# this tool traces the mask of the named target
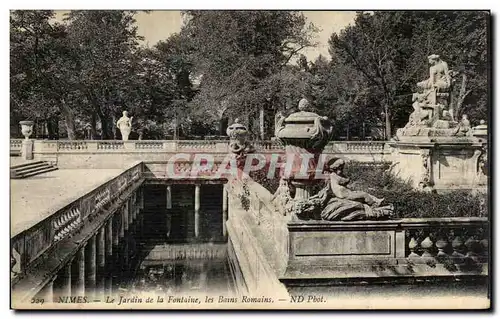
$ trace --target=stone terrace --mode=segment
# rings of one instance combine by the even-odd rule
[[[124,169],[63,169],[24,179],[11,179],[11,236],[14,236],[38,223],[55,212],[101,185],[122,173]]]

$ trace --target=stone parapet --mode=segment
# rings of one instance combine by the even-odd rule
[[[486,187],[487,183],[487,171],[483,170],[487,165],[486,160],[487,147],[486,140],[473,139],[473,138],[456,139],[444,138],[440,139],[416,138],[413,137],[407,140],[392,141],[390,144],[393,149],[392,160],[393,168],[393,172],[403,179],[411,181],[415,188],[432,190],[433,189],[466,189]]]

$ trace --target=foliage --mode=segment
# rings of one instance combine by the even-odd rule
[[[242,186],[243,192],[243,193],[237,195],[240,200],[242,207],[245,211],[248,211],[250,208],[250,192],[248,186],[246,182],[243,182]]]
[[[60,101],[52,87],[52,83],[60,74],[54,62],[57,56],[68,53],[62,47],[62,43],[65,36],[65,27],[59,24],[50,25],[49,21],[54,15],[52,11],[46,10],[38,11],[12,11],[10,18],[11,31],[10,36],[10,91],[11,121],[43,119],[57,123],[60,112],[57,106]]]
[[[360,83],[358,91],[366,89],[373,98],[367,99],[384,113],[386,122],[386,137],[392,137],[391,126],[403,126],[412,110],[410,97],[416,83],[428,77],[428,66],[425,58],[431,54],[439,54],[457,73],[452,99],[457,116],[466,111],[476,122],[487,117],[487,32],[488,16],[487,12],[471,11],[435,11],[431,12],[421,11],[385,11],[372,13],[358,13],[354,24],[347,27],[338,34],[333,33],[329,41],[333,69],[346,67],[361,74],[363,79],[357,78]]]
[[[346,135],[383,137],[376,131],[386,123],[386,138],[390,138],[392,128],[404,126],[412,109],[410,97],[415,84],[428,76],[427,56],[432,53],[438,54],[448,63],[454,74],[452,101],[457,117],[467,113],[473,125],[488,117],[488,12],[472,11],[386,11],[358,14],[354,22],[339,32],[331,35],[329,42],[330,61],[321,55],[315,61],[307,61],[301,50],[315,45],[313,40],[317,27],[307,22],[304,14],[293,11],[184,11],[185,22],[181,30],[150,48],[141,46],[135,19],[137,12],[122,10],[72,10],[63,22],[57,22],[51,10],[13,10],[10,17],[10,50],[11,122],[28,119],[48,122],[49,135],[57,137],[58,125],[61,119],[70,139],[83,137],[90,126],[92,138],[119,138],[115,123],[125,108],[134,118],[135,126],[154,137],[213,134],[218,130],[223,134],[224,126],[220,121],[239,117],[257,136],[259,111],[266,110],[264,138],[272,135],[275,112],[292,110],[303,96],[310,99],[317,112],[333,119],[336,138]]]
[[[283,87],[282,79],[286,82],[293,72],[285,70],[288,62],[296,56],[301,49],[313,45],[311,37],[316,28],[311,24],[307,25],[303,14],[290,11],[186,11],[185,14],[187,22],[181,32],[192,41],[193,53],[193,60],[198,74],[202,75],[198,94],[191,104],[194,114],[206,120],[218,120],[224,115],[228,117],[241,117],[248,123],[248,118],[253,116],[261,107],[268,108],[277,100],[281,100],[278,96]],[[213,118],[207,119],[207,114]]]
[[[484,217],[488,215],[487,198],[487,194],[479,193],[474,193],[469,190],[451,190],[441,193],[420,191],[413,189],[409,181],[404,181],[387,169],[389,164],[369,165],[362,163],[349,162],[346,167],[345,171],[345,175],[351,179],[349,186],[354,190],[364,191],[377,197],[385,199],[384,203],[390,203],[394,205],[395,209],[395,214],[394,218],[422,218],[445,217]],[[278,187],[280,179],[276,178],[267,179],[266,171],[262,170],[257,172],[252,172],[251,177],[272,193],[274,193]],[[323,183],[319,183],[311,193],[316,193],[323,187]]]
[[[349,163],[346,169],[346,175],[350,177],[353,182],[350,186],[354,189],[365,191],[377,197],[384,198],[386,203],[392,203],[395,207],[395,218],[449,217],[483,217],[488,215],[487,200],[487,194],[476,194],[468,190],[449,190],[445,192],[429,192],[414,190],[408,181],[404,181],[389,170],[382,166],[377,167],[353,163]]]

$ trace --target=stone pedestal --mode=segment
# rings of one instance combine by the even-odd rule
[[[309,103],[306,99],[302,99],[299,103],[299,112],[292,113],[287,117],[282,117],[277,120],[275,126],[275,134],[279,141],[285,146],[286,160],[285,167],[281,174],[283,179],[287,180],[295,186],[295,200],[301,200],[309,198],[312,186],[320,181],[316,180],[317,171],[322,172],[324,167],[318,167],[318,161],[321,153],[331,137],[332,131],[332,126],[328,118],[320,116],[318,114],[308,111],[309,107]]]
[[[197,183],[195,186],[195,194],[194,221],[194,225],[195,237],[197,238],[199,237],[200,229],[200,203],[201,199],[200,190],[201,186]]]
[[[484,182],[485,178],[484,174],[480,168],[483,155],[486,151],[486,141],[471,137],[457,138],[428,139],[415,137],[404,141],[395,141],[390,143],[393,149],[392,158],[393,166],[392,171],[404,180],[411,180],[412,185],[418,189],[469,189],[485,186]]]
[[[33,148],[34,142],[35,141],[26,139],[22,141],[21,155],[23,159],[28,160],[33,160]]]

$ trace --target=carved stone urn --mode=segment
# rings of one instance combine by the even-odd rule
[[[275,136],[285,147],[286,161],[283,178],[291,182],[295,187],[295,195],[294,199],[307,199],[310,195],[311,187],[316,183],[315,178],[317,171],[322,172],[324,167],[317,167],[319,158],[324,148],[331,138],[332,130],[332,126],[327,117],[323,117],[309,110],[310,105],[307,99],[302,99],[299,103],[299,111],[291,114],[287,117],[282,117],[276,121]]]
[[[33,131],[33,127],[34,123],[33,121],[20,121],[19,123],[21,126],[21,131],[26,140],[29,140],[29,138],[31,135]]]

